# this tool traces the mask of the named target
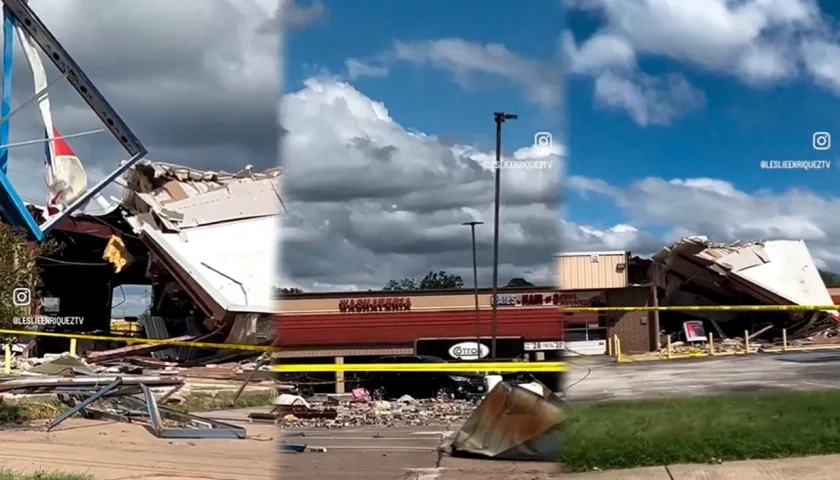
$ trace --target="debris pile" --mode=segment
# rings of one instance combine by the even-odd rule
[[[241,439],[247,436],[244,428],[207,418],[181,412],[165,406],[167,404],[176,404],[184,401],[182,394],[189,389],[184,377],[178,374],[187,369],[147,368],[133,364],[105,365],[89,364],[68,354],[37,358],[12,357],[15,367],[19,370],[15,376],[0,377],[0,399],[11,396],[36,395],[57,395],[58,399],[67,406],[67,410],[48,424],[46,429],[51,430],[78,413],[87,418],[101,418],[145,425],[155,436],[162,438],[222,438]],[[245,381],[237,394],[237,399],[246,385]],[[247,377],[249,382],[253,375]]]
[[[373,400],[354,400],[361,397],[353,397],[346,395],[330,395],[325,398],[308,401],[299,396],[289,395],[280,395],[276,406],[269,416],[258,415],[260,420],[271,420],[287,428],[321,428],[334,429],[364,427],[391,427],[435,425],[442,426],[462,423],[474,410],[477,402],[470,400],[436,399],[415,399],[406,395],[395,401]],[[256,416],[252,416],[252,420],[257,420]]]

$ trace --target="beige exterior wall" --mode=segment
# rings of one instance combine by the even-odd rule
[[[343,300],[350,299],[409,298],[411,302],[410,311],[416,312],[429,311],[442,311],[475,310],[475,299],[474,294],[470,293],[449,294],[445,293],[435,293],[424,295],[418,295],[414,292],[365,292],[365,294],[351,293],[341,296],[336,295],[325,298],[290,298],[277,301],[278,313],[314,314],[340,314],[339,303]],[[505,296],[512,295],[519,297],[523,295],[541,295],[545,297],[552,297],[556,294],[560,294],[560,303],[556,305],[552,302],[540,306],[532,305],[528,308],[556,308],[556,306],[589,306],[591,299],[604,293],[599,291],[561,292],[547,290],[525,289],[513,291],[508,289],[498,291],[500,298]],[[491,293],[479,293],[479,310],[491,310]],[[389,312],[370,312],[387,314]],[[507,306],[499,308],[512,308]]]
[[[594,252],[590,253],[570,254],[562,254],[555,257],[555,268],[558,287],[563,290],[574,289],[602,289],[623,288],[628,286],[627,267],[629,255],[625,252]]]

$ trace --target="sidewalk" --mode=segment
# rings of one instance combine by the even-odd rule
[[[840,478],[840,455],[809,457],[769,460],[755,460],[728,462],[718,465],[676,465],[665,467],[653,467],[613,471],[572,474],[562,474],[562,479],[611,480],[770,480],[792,480],[796,479],[821,480],[828,480]]]
[[[840,478],[840,455],[769,460],[755,460],[728,462],[718,465],[676,465],[665,467],[651,467],[599,472],[577,473],[559,473],[554,465],[524,462],[501,462],[482,460],[467,460],[444,457],[440,468],[434,473],[427,473],[416,478],[443,480],[645,480],[797,480],[805,478],[809,480],[830,480]]]

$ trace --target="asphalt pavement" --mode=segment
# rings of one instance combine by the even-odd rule
[[[310,452],[280,455],[280,478],[310,479],[317,478],[388,480],[420,478],[427,472],[437,472],[438,456],[437,448],[448,428],[393,427],[388,428],[328,429],[288,429],[283,431],[283,441],[290,443],[300,443],[308,446],[325,448],[327,452]]]
[[[799,390],[840,389],[840,351],[824,351],[772,353],[722,357],[618,364],[608,359],[569,359],[570,364],[564,380],[566,399],[572,402],[590,402],[695,395],[721,395],[737,393],[754,393]]]

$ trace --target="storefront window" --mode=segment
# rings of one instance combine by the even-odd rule
[[[564,339],[567,342],[598,341],[601,340],[605,340],[607,336],[606,332],[606,328],[595,326],[588,326],[590,327],[578,328],[570,328],[565,330]]]

